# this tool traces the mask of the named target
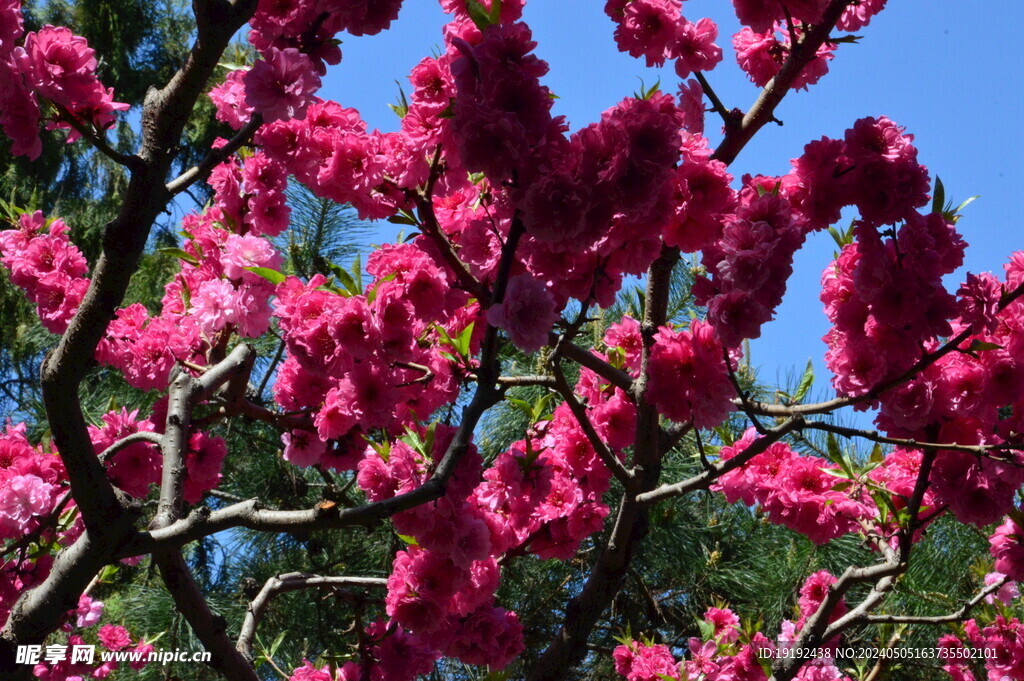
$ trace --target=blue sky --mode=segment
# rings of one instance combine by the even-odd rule
[[[1024,249],[1024,233],[1017,213],[1024,140],[1019,129],[1024,102],[1021,64],[1009,47],[1019,41],[1019,28],[1024,22],[1024,4],[1012,0],[893,2],[861,32],[861,44],[840,46],[829,74],[807,92],[790,93],[776,113],[785,125],[765,127],[731,167],[735,177],[747,173],[782,174],[807,141],[826,135],[837,137],[859,117],[887,115],[915,135],[920,160],[943,179],[948,197],[960,200],[979,193],[982,197],[968,208],[959,226],[970,246],[965,271],[1000,271],[1012,251]],[[617,50],[612,39],[613,24],[603,13],[601,0],[532,0],[524,13],[538,43],[537,54],[552,66],[545,82],[558,96],[555,113],[567,116],[574,130],[597,119],[603,110],[639,89],[641,77],[648,85],[661,77],[663,89],[674,92],[679,80],[670,69],[653,70]],[[407,89],[407,72],[440,43],[445,16],[433,0],[407,0],[397,23],[379,36],[344,39],[342,64],[330,70],[322,95],[360,110],[371,127],[395,130],[399,121],[385,104],[396,101],[398,80]],[[828,329],[818,298],[820,272],[831,259],[834,243],[826,233],[814,235],[797,257],[786,300],[753,347],[753,360],[767,381],[802,369],[809,357],[814,358],[819,389],[826,384],[821,337]],[[738,28],[729,0],[689,0],[682,10],[691,21],[708,15],[718,23],[725,61],[707,77],[727,106],[747,108],[758,93],[735,64],[730,37]],[[714,143],[718,122],[708,116],[708,131]],[[963,277],[963,270],[946,282],[955,289]]]

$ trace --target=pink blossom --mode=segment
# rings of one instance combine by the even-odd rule
[[[104,608],[104,602],[93,599],[88,596],[83,594],[79,599],[78,607],[75,612],[76,618],[76,626],[79,628],[85,628],[93,626],[98,623],[102,615]]]
[[[242,69],[236,69],[231,71],[221,84],[211,89],[209,96],[216,109],[216,118],[225,123],[235,130],[241,129],[250,119],[253,113],[253,107],[247,103],[244,81],[247,72]]]
[[[7,533],[12,532],[16,533],[26,531],[26,526],[33,517],[42,515],[50,511],[53,506],[55,487],[35,475],[16,475],[0,481],[0,525]]]
[[[987,588],[1003,581],[1001,586],[994,593],[990,593],[985,597],[985,601],[991,605],[997,600],[1005,606],[1010,606],[1012,602],[1020,596],[1017,582],[1007,579],[1006,575],[996,572],[991,572],[985,575],[984,582]]]
[[[725,353],[712,328],[697,320],[693,320],[689,331],[675,332],[664,326],[657,332],[649,363],[649,397],[662,413],[670,419],[681,422],[692,422],[696,428],[709,428],[717,426],[734,408],[730,400],[735,392],[728,375]]]
[[[494,669],[502,669],[521,653],[525,646],[523,639],[523,629],[515,613],[499,607],[482,607],[462,621],[446,654],[453,656],[468,664],[487,665]]]
[[[312,102],[312,96],[320,88],[321,82],[309,57],[294,48],[277,49],[272,47],[244,77],[246,104],[262,115],[267,122],[304,117],[307,108]]]
[[[691,72],[712,70],[722,59],[722,49],[714,43],[718,36],[718,27],[713,21],[707,18],[703,18],[693,23],[684,20],[680,23],[676,38],[675,53],[677,57],[675,69],[680,78],[687,78]]]
[[[661,66],[666,58],[672,56],[679,31],[679,26],[683,19],[681,15],[681,3],[677,0],[634,0],[624,6],[615,34],[615,40],[620,50],[628,53],[634,57],[645,56],[647,66]]]
[[[1004,574],[1014,581],[1024,581],[1024,546],[1022,540],[1024,533],[1012,519],[1008,519],[1000,525],[989,539],[991,546],[990,551],[995,559],[995,571]]]
[[[309,431],[296,430],[282,434],[282,440],[284,447],[283,455],[285,460],[297,466],[306,467],[318,464],[326,451],[325,443],[314,433]]]
[[[739,627],[740,621],[738,617],[730,609],[710,608],[705,612],[704,620],[714,627],[714,634],[715,640],[724,643],[732,643],[738,640],[740,631]]]
[[[613,657],[617,673],[626,677],[627,681],[660,681],[665,677],[676,679],[680,678],[679,666],[666,645],[646,645],[635,641],[630,645],[621,645],[616,647],[613,652]]]
[[[120,625],[107,625],[101,626],[97,634],[101,644],[109,650],[114,651],[119,651],[131,645],[131,637],[125,628]]]
[[[487,317],[488,323],[505,331],[515,345],[525,352],[530,353],[536,352],[547,343],[548,333],[559,317],[553,297],[544,284],[528,274],[520,274],[510,278],[502,302],[488,310]]]
[[[960,320],[977,332],[986,331],[991,333],[995,331],[998,321],[996,317],[1003,292],[1003,287],[997,279],[989,273],[975,274],[968,273],[966,281],[957,292],[958,300],[957,304]]]

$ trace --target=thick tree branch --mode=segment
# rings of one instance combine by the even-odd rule
[[[118,215],[105,227],[102,240],[103,248],[82,303],[57,346],[44,359],[41,370],[43,402],[51,431],[69,478],[73,495],[88,533],[57,557],[52,575],[39,586],[22,595],[0,636],[0,670],[13,670],[12,678],[27,677],[31,668],[15,665],[15,645],[40,642],[57,627],[65,610],[76,605],[79,594],[98,569],[116,552],[120,543],[133,532],[134,517],[125,511],[129,501],[110,484],[103,466],[94,453],[79,398],[79,386],[91,366],[95,350],[123,297],[145,246],[153,222],[171,198],[164,185],[185,125],[231,38],[255,11],[257,0],[194,2],[198,29],[196,40],[183,66],[162,89],[149,90],[142,111],[142,143],[132,164],[129,182]]]
[[[154,554],[154,559],[163,580],[174,601],[176,609],[183,615],[197,637],[211,654],[210,665],[230,681],[261,681],[251,663],[235,647],[227,634],[227,623],[223,616],[211,611],[202,592],[199,588],[179,551],[172,551]]]
[[[645,536],[647,529],[647,515],[645,506],[636,502],[634,492],[628,490],[622,498],[611,534],[580,592],[567,604],[565,622],[526,677],[527,681],[558,681],[568,677],[570,669],[585,656],[589,637],[599,619],[617,593],[633,557],[637,543]],[[640,377],[633,387],[632,393],[638,405],[638,413],[634,448],[635,490],[642,492],[652,489],[657,483],[660,472],[662,438],[658,412],[646,399],[647,366],[655,332],[666,320],[671,272],[678,259],[678,250],[666,248],[648,271],[647,304],[642,329],[644,343]],[[576,346],[569,344],[567,350]]]

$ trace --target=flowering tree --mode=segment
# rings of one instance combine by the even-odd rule
[[[65,660],[18,664],[18,646],[96,640],[107,650],[149,651],[154,641],[110,621],[90,592],[111,563],[154,565],[179,612],[227,679],[255,680],[260,625],[284,591],[324,590],[356,602],[351,648],[289,662],[298,681],[411,680],[453,660],[499,672],[524,652],[524,621],[502,601],[498,588],[522,560],[586,561],[586,577],[565,592],[564,622],[523,673],[531,681],[569,678],[628,574],[656,509],[705,489],[823,545],[855,536],[867,549],[840,571],[811,573],[798,591],[797,616],[772,631],[713,606],[686,648],[627,633],[610,657],[626,679],[844,679],[831,654],[848,634],[876,624],[934,625],[943,668],[956,679],[974,678],[970,650],[981,649],[988,679],[1024,678],[1024,628],[1004,609],[1024,571],[1019,490],[1024,409],[1024,252],[1012,255],[1003,277],[972,273],[954,294],[942,282],[964,261],[956,214],[918,160],[911,136],[887,117],[855,120],[843,135],[809,142],[786,176],[732,178],[728,167],[790,91],[817,83],[851,31],[864,29],[885,0],[733,0],[743,29],[732,38],[736,59],[761,92],[747,112],[723,106],[705,76],[723,59],[714,22],[683,18],[679,0],[608,0],[617,47],[653,66],[673,61],[682,83],[677,96],[654,89],[626,98],[589,126],[570,133],[542,80],[546,72],[516,0],[441,0],[450,17],[441,53],[414,66],[398,133],[370,132],[357,111],[316,96],[327,67],[341,61],[336,34],[378,34],[395,19],[401,3],[393,0],[194,0],[196,41],[179,70],[144,99],[140,147],[126,154],[107,141],[107,130],[126,107],[96,76],[97,56],[84,39],[59,26],[25,32],[19,2],[0,1],[0,123],[16,155],[39,156],[42,124],[126,167],[130,179],[92,271],[62,219],[4,204],[0,261],[57,340],[43,362],[41,384],[50,437],[34,438],[26,425],[9,423],[0,439],[0,531],[5,542],[0,577],[0,666],[12,677],[103,678],[118,666]],[[254,589],[239,627],[230,628],[207,600],[182,551],[220,532],[347,534],[385,520],[401,542],[389,555],[390,574],[280,573]],[[757,338],[784,296],[795,253],[813,233],[829,229],[841,249],[822,276],[822,301],[833,327],[825,339],[836,398],[806,404],[807,384],[771,403],[759,397],[742,367],[744,340]],[[290,223],[289,177],[325,200],[352,205],[362,218],[407,224],[416,234],[373,250],[363,272],[328,263],[321,274],[286,275],[274,241]],[[893,596],[931,527],[953,522],[996,530],[990,536],[994,573],[950,613],[905,614]],[[228,449],[226,426],[256,421],[279,435],[286,464],[323,474],[329,494],[308,508],[224,495],[222,470],[250,453]],[[184,219],[176,269],[157,310],[123,302],[154,223],[169,201],[201,182],[212,188],[211,204]],[[95,364],[117,371],[131,387],[160,394],[147,412],[113,409],[91,424],[82,409],[83,384]],[[218,140],[196,165],[171,178],[184,127],[207,92],[232,137]],[[529,422],[513,443],[484,458],[474,442],[487,412],[503,403],[521,412]],[[697,254],[703,267],[689,286],[701,314],[684,322],[669,309],[682,253]],[[256,58],[217,83],[213,76],[231,39],[247,23]],[[644,280],[639,309],[598,328],[591,312],[611,308],[629,276]],[[839,425],[831,416],[846,406],[873,412],[877,431]],[[695,467],[679,479],[667,475],[679,451],[694,452]],[[724,138],[713,150],[703,133],[707,116],[721,118]],[[275,359],[258,357],[257,344],[273,332],[282,342]],[[820,455],[802,446],[815,431],[828,434]],[[871,456],[852,456],[839,442],[873,444]],[[833,228],[848,207],[859,215],[849,231]],[[544,395],[533,403],[511,396],[526,386]],[[606,331],[592,349],[582,340],[590,327]],[[528,374],[511,357],[532,357]],[[260,402],[269,381],[275,404]],[[728,425],[750,426],[734,439]]]

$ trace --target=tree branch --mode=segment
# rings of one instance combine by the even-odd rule
[[[987,597],[997,592],[1010,579],[1004,576],[992,584],[985,587],[969,600],[964,602],[957,611],[943,615],[929,616],[872,615],[868,614],[863,616],[860,621],[875,624],[937,624],[959,622],[967,619],[971,611],[976,607]]]
[[[634,475],[626,469],[616,455],[600,437],[596,431],[586,412],[586,408],[577,400],[560,367],[556,364],[551,367],[555,374],[556,390],[563,398],[586,436],[602,461],[627,490],[632,488],[634,484]]]
[[[559,681],[569,676],[569,670],[585,656],[589,637],[596,623],[617,593],[633,557],[636,545],[646,534],[648,521],[645,506],[636,502],[634,492],[628,490],[622,498],[608,542],[601,552],[580,592],[567,603],[564,622],[549,646],[540,656],[526,677],[527,681]],[[664,324],[667,312],[671,272],[679,256],[678,250],[664,247],[661,254],[648,270],[647,303],[642,329],[644,343],[640,377],[633,385],[632,394],[639,407],[634,445],[635,489],[641,492],[654,488],[660,474],[662,440],[658,412],[645,398],[648,360],[656,329]],[[567,344],[566,357],[575,345]]]
[[[240,129],[236,133],[228,142],[221,147],[212,150],[196,165],[184,172],[166,185],[166,192],[172,196],[182,193],[194,184],[208,177],[214,168],[226,160],[243,146],[249,143],[255,133],[262,124],[262,116],[255,112],[248,123]]]
[[[824,12],[821,22],[816,26],[798,43],[792,46],[789,56],[779,71],[765,86],[757,99],[738,124],[727,128],[725,136],[714,152],[712,158],[722,161],[727,165],[731,164],[754,135],[765,125],[775,119],[774,112],[804,68],[815,58],[818,50],[827,40],[836,23],[852,0],[832,0]]]
[[[202,592],[199,588],[179,551],[175,550],[154,554],[154,559],[163,580],[174,601],[176,609],[183,615],[197,637],[211,654],[210,665],[230,681],[261,681],[251,663],[235,647],[227,635],[227,622],[222,616],[211,611]]]
[[[549,335],[549,344],[553,347],[560,347],[562,356],[575,362],[581,366],[589,369],[606,380],[612,385],[621,389],[629,395],[633,395],[634,385],[634,380],[628,373],[616,368],[600,357],[590,351],[572,343],[561,343],[562,336],[552,331]]]
[[[637,495],[636,502],[642,504],[649,504],[668,498],[682,495],[701,489],[707,489],[712,483],[723,475],[744,465],[788,433],[802,426],[802,418],[797,416],[771,429],[767,429],[763,435],[753,442],[744,450],[728,460],[715,464],[710,468],[686,480],[670,484],[666,484],[647,492]]]
[[[32,668],[15,664],[15,646],[40,642],[57,627],[67,609],[74,607],[86,584],[133,532],[134,515],[127,512],[128,498],[114,489],[94,451],[79,398],[79,386],[92,365],[95,350],[122,300],[144,249],[152,225],[171,197],[164,185],[186,123],[231,38],[255,11],[257,0],[237,0],[233,3],[195,3],[198,35],[183,65],[162,89],[149,89],[142,110],[142,142],[130,169],[130,177],[118,215],[104,228],[101,252],[84,298],[57,346],[46,355],[41,368],[41,387],[47,419],[87,531],[77,542],[57,556],[51,575],[39,586],[21,595],[0,636],[0,670],[12,669],[13,678],[27,678]]]
[[[972,335],[971,328],[966,328],[934,351],[926,353],[911,367],[899,375],[878,385],[862,395],[836,398],[818,403],[794,405],[780,405],[748,401],[748,408],[759,415],[776,416],[808,415],[828,413],[840,408],[876,399],[880,394],[909,380],[949,353],[961,349],[958,347]],[[1014,289],[1005,293],[1001,298],[996,311],[1000,312],[1024,294],[1024,282]],[[734,400],[734,404],[741,406],[740,400]]]
[[[140,431],[125,437],[109,446],[102,452],[98,456],[99,461],[103,463],[107,462],[120,451],[132,445],[142,442],[154,444],[159,446],[162,440],[162,436],[158,433],[147,431]]]
[[[324,576],[295,572],[275,576],[268,579],[259,593],[249,604],[236,645],[237,650],[249,660],[253,659],[252,645],[256,630],[271,600],[278,595],[285,592],[313,588],[332,590],[348,587],[387,587],[387,578],[334,576]]]

